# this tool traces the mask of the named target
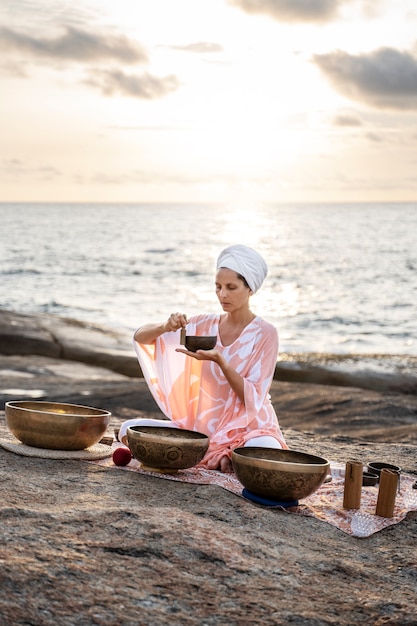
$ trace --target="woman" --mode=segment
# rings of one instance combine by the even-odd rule
[[[231,472],[231,450],[243,446],[287,448],[269,394],[278,355],[278,336],[276,328],[250,311],[250,296],[259,290],[269,269],[261,255],[251,248],[240,244],[224,249],[218,258],[215,287],[223,314],[196,315],[188,320],[184,313],[172,313],[166,322],[141,326],[134,335],[134,344],[143,374],[156,401],[170,422],[152,419],[133,419],[123,423],[118,438],[126,443],[126,432],[129,425],[166,425],[202,432],[210,437],[209,449],[199,466]],[[186,328],[188,335],[217,335],[217,343],[214,349],[190,352],[180,346],[180,330]]]

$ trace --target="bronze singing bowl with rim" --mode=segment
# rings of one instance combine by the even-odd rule
[[[370,462],[367,466],[368,472],[370,472],[377,475],[378,481],[379,481],[382,469],[388,469],[396,472],[400,474],[401,472],[401,467],[396,465],[384,462]]]
[[[208,448],[209,442],[208,436],[202,433],[183,429],[161,426],[132,426],[127,428],[127,441],[133,457],[141,463],[143,468],[152,471],[164,471],[173,472],[195,466],[202,460]]]
[[[363,471],[362,480],[362,485],[365,486],[375,486],[378,482],[379,478],[378,475],[372,472]]]
[[[86,406],[56,402],[32,401],[10,401],[5,404],[6,423],[13,435],[24,444],[39,448],[71,451],[82,450],[91,446],[98,442],[105,432],[110,421],[111,413],[105,410]]]
[[[234,449],[231,457],[233,468],[238,479],[246,489],[256,495],[280,501],[291,501],[305,498],[317,490],[324,481],[329,471],[330,463],[326,459],[313,455],[293,450],[287,450],[271,448],[253,447],[243,447]]]
[[[217,336],[198,336],[186,335],[185,340],[185,346],[189,351],[194,352],[198,350],[209,350],[214,348],[217,342]]]

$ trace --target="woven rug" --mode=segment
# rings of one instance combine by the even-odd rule
[[[267,508],[291,514],[312,517],[331,524],[350,536],[361,538],[368,537],[385,528],[402,521],[409,511],[417,510],[417,489],[412,488],[417,478],[406,474],[401,474],[400,490],[397,494],[393,517],[387,518],[376,516],[375,512],[378,494],[378,486],[362,487],[361,510],[343,509],[344,473],[345,463],[331,462],[332,481],[322,485],[315,493],[299,502],[298,506],[287,509],[277,506]],[[195,468],[180,470],[174,474],[152,472],[142,469],[141,465],[135,458],[126,466],[116,466],[111,457],[93,462],[104,467],[128,471],[172,481],[183,482],[205,485],[216,485],[238,496],[243,498],[243,487],[234,474],[227,474],[217,471]],[[122,444],[114,442],[111,449],[111,453]],[[252,502],[252,506],[264,506]]]
[[[9,451],[22,456],[47,459],[62,460],[78,459],[90,461],[104,459],[112,456],[112,449],[107,445],[98,443],[83,450],[72,451],[45,449],[29,446],[20,442],[12,436],[7,434],[0,437],[0,446]]]

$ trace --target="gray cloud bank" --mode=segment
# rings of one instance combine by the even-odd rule
[[[235,6],[250,14],[262,14],[267,15],[279,21],[288,22],[322,22],[329,21],[337,15],[339,7],[345,0],[228,0],[230,5]]]
[[[75,63],[84,65],[88,77],[83,83],[99,89],[106,96],[120,95],[144,99],[155,99],[164,97],[178,88],[179,82],[175,76],[156,77],[147,72],[138,75],[125,73],[119,66],[143,64],[149,63],[148,55],[143,47],[124,36],[105,33],[96,34],[72,27],[67,27],[61,35],[53,37],[34,37],[2,26],[0,30],[0,51],[9,55],[14,53],[24,60],[26,64],[43,62],[49,63]],[[10,72],[15,66],[10,60],[3,67]],[[15,73],[15,77],[28,77],[27,65],[24,74],[20,71]],[[107,64],[104,70],[99,65],[103,63]],[[109,62],[112,66],[108,67]]]
[[[73,27],[67,27],[62,35],[52,38],[35,37],[20,33],[9,28],[1,27],[0,32],[0,49],[4,51],[15,51],[37,57],[74,61],[79,61],[115,60],[130,64],[147,62],[148,58],[144,49],[136,43],[123,36],[93,34]]]
[[[341,93],[356,101],[360,101],[377,108],[408,109],[417,109],[417,57],[406,51],[400,51],[390,48],[382,48],[366,54],[352,55],[342,51],[338,51],[314,56],[313,60],[334,87]]]

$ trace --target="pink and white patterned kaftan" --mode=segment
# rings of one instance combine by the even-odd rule
[[[223,455],[231,456],[231,450],[244,445],[251,438],[267,435],[274,437],[283,448],[287,448],[269,393],[278,355],[278,335],[275,327],[258,317],[245,327],[238,339],[229,346],[222,346],[218,333],[220,316],[216,314],[193,316],[187,324],[187,334],[217,336],[216,348],[244,380],[244,404],[231,388],[218,364],[211,361],[200,361],[176,351],[180,343],[180,331],[164,333],[151,344],[134,344],[143,374],[152,394],[163,413],[179,427],[208,434],[210,441],[209,449],[200,465],[206,467],[218,462]]]

